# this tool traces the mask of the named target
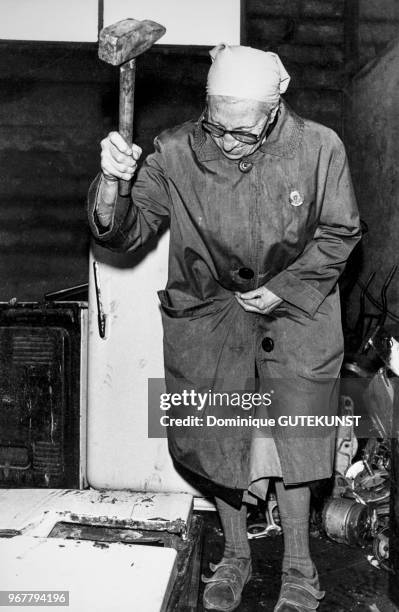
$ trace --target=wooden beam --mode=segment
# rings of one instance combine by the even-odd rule
[[[353,74],[357,72],[359,65],[359,0],[345,0],[344,23],[344,38],[345,60],[346,65],[350,74]]]
[[[104,25],[104,0],[98,0],[98,35],[102,29]]]
[[[246,45],[247,43],[247,0],[240,0],[240,44],[242,45]]]

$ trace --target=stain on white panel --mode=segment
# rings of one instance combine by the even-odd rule
[[[0,493],[0,536],[15,533],[47,537],[56,523],[60,521],[115,527],[152,529],[185,535],[191,518],[193,498],[188,494],[170,494],[107,490],[13,489],[2,489]]]

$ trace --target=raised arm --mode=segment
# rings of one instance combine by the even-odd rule
[[[101,172],[91,184],[88,195],[88,214],[90,229],[95,240],[103,246],[118,251],[133,251],[141,246],[158,231],[161,225],[169,216],[169,193],[166,175],[164,169],[161,150],[158,140],[154,141],[155,152],[147,157],[137,175],[131,193],[131,197],[119,197],[117,178],[130,179],[136,173],[138,160],[141,155],[141,149],[136,144],[129,148],[118,132],[112,132],[102,141]]]

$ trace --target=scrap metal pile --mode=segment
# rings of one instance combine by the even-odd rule
[[[335,476],[332,494],[325,504],[322,513],[322,523],[325,533],[335,541],[366,548],[368,561],[376,567],[392,571],[389,562],[390,499],[392,466],[392,446],[395,393],[399,393],[397,382],[399,374],[399,343],[396,338],[397,327],[385,327],[387,316],[387,291],[398,267],[393,266],[383,284],[380,299],[382,314],[367,314],[365,307],[366,296],[374,275],[370,276],[361,293],[359,318],[355,327],[356,336],[362,340],[355,351],[346,355],[342,371],[341,400],[341,414],[362,415],[363,424],[362,428],[338,427],[335,466]]]
[[[387,290],[397,269],[395,265],[386,278],[381,291],[381,314],[367,314],[365,310],[366,293],[375,275],[370,276],[361,293],[359,318],[355,327],[355,336],[360,340],[354,350],[346,353],[342,371],[340,406],[340,415],[361,416],[362,426],[355,428],[351,419],[352,424],[339,426],[337,430],[336,451],[333,480],[327,498],[323,489],[321,507],[313,513],[314,533],[322,531],[335,542],[364,548],[370,563],[374,566],[392,572],[389,560],[390,498],[392,470],[392,440],[394,436],[394,407],[395,393],[399,398],[399,357],[398,326],[392,327],[385,326],[387,315]],[[249,522],[248,533],[249,539],[282,534],[275,495],[271,492],[268,497],[265,513],[266,521]]]

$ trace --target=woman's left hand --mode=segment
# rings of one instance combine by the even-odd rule
[[[262,286],[257,289],[249,291],[245,293],[235,292],[235,297],[244,310],[248,312],[252,312],[265,315],[271,313],[283,300],[270,291],[264,286]]]

